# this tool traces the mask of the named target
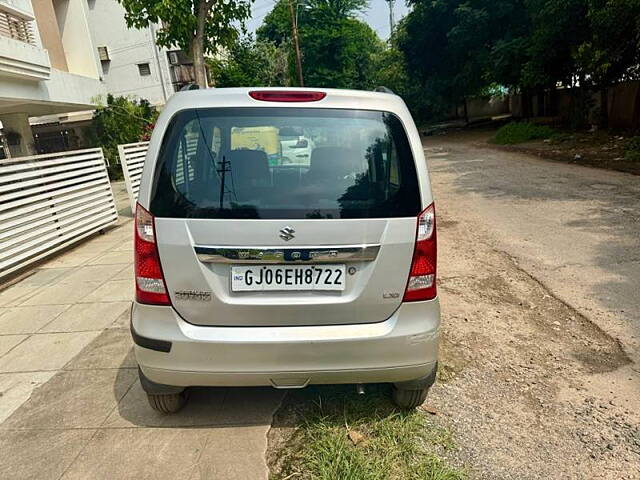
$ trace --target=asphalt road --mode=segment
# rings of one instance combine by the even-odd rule
[[[640,359],[640,176],[549,161],[526,155],[489,148],[486,144],[488,132],[469,132],[443,136],[427,137],[424,142],[436,197],[436,205],[445,204],[449,213],[459,221],[466,218],[490,231],[497,248],[512,256],[518,265],[549,289],[552,294],[588,318],[606,332],[620,341],[627,354],[637,363]]]

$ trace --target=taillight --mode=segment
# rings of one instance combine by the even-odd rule
[[[436,285],[437,245],[435,210],[434,204],[430,204],[418,217],[417,222],[417,229],[415,247],[408,281],[403,300],[404,302],[427,300],[435,298],[437,294]]]
[[[268,90],[264,91],[250,91],[249,94],[253,99],[261,101],[282,102],[312,102],[324,99],[326,96],[326,92],[304,91],[271,91]]]
[[[139,303],[159,305],[171,305],[166,289],[155,239],[154,217],[137,203],[135,219],[134,265],[136,289],[136,299]]]

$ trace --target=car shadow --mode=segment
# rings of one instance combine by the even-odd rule
[[[118,402],[117,414],[112,416],[107,427],[155,427],[202,428],[265,425],[270,425],[274,414],[280,405],[285,392],[268,387],[192,387],[187,389],[188,401],[184,408],[176,414],[166,415],[152,409],[138,379],[133,382],[124,395],[121,390],[122,379],[116,378],[114,385],[114,394]],[[122,364],[117,377],[130,375],[135,361],[132,347]]]
[[[118,402],[117,414],[111,416],[105,427],[117,428],[122,427],[191,428],[223,428],[244,426],[270,425],[283,427],[296,425],[307,414],[299,415],[300,412],[325,412],[337,417],[347,404],[354,415],[361,416],[395,414],[397,410],[390,401],[390,384],[376,384],[366,385],[366,395],[359,395],[354,385],[313,385],[303,389],[287,390],[280,390],[269,387],[192,387],[187,389],[188,402],[180,412],[168,415],[157,412],[151,408],[138,379],[131,383],[125,393],[122,388],[124,378],[116,378],[114,385],[114,394]],[[122,364],[117,377],[130,377],[135,360],[132,347]],[[287,411],[284,415],[276,414],[279,409]]]

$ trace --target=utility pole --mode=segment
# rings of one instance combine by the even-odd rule
[[[391,36],[393,32],[395,27],[394,14],[394,8],[395,0],[385,0],[388,2],[389,6],[389,12],[390,32],[390,36]]]
[[[160,60],[159,56],[158,47],[156,43],[156,36],[155,27],[153,23],[149,23],[149,29],[151,37],[151,41],[154,55],[158,71],[159,80],[161,85],[164,102],[166,104],[168,97],[164,81],[164,77]]]
[[[289,6],[291,18],[294,44],[295,48],[297,73],[299,85],[301,87],[305,86],[304,85],[301,60],[301,54],[300,50],[298,34],[297,15],[297,4],[296,6],[296,10],[294,13],[293,0],[289,0]]]
[[[221,176],[220,194],[219,203],[219,209],[222,210],[224,205],[224,196],[226,192],[225,182],[226,174],[231,172],[230,161],[226,160],[224,156],[223,156],[219,166],[221,167],[216,170]]]

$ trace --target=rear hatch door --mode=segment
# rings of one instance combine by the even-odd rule
[[[414,248],[417,217],[421,203],[413,158],[403,127],[395,116],[383,112],[298,108],[263,108],[221,109],[213,108],[180,112],[171,123],[160,150],[150,208],[155,218],[156,238],[166,284],[174,308],[188,322],[199,325],[236,326],[321,325],[381,322],[390,317],[402,301]],[[238,145],[233,133],[250,127],[286,132],[294,128],[301,130],[312,146],[309,165],[283,165],[260,145]]]

